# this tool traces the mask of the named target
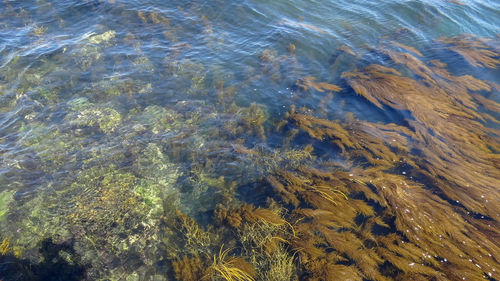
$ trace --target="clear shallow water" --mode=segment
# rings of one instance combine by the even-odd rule
[[[453,221],[456,215],[470,226],[465,235],[474,242],[487,233],[492,243],[471,246],[485,251],[457,251],[458,260],[446,264],[444,254],[416,241],[420,240],[402,232],[411,219],[396,212],[412,201],[393,201],[373,183],[376,200],[346,183],[319,194],[339,189],[347,198],[346,207],[363,200],[374,212],[355,210],[354,215],[327,227],[336,233],[355,233],[356,239],[345,237],[343,243],[364,243],[359,253],[376,253],[379,258],[364,261],[355,259],[357,251],[337,248],[329,240],[324,247],[344,258],[315,257],[342,272],[359,272],[358,277],[368,280],[404,279],[416,273],[429,278],[498,278],[498,239],[499,202],[494,187],[500,179],[495,172],[498,140],[495,135],[500,115],[493,105],[500,102],[500,94],[493,84],[457,88],[434,82],[447,93],[441,103],[456,98],[452,108],[432,108],[427,115],[481,119],[469,111],[491,114],[478,125],[469,121],[470,131],[491,136],[492,140],[469,141],[467,133],[452,134],[424,117],[425,104],[413,99],[402,101],[397,95],[380,105],[356,91],[355,81],[341,73],[361,70],[372,64],[398,68],[402,76],[427,85],[434,85],[410,65],[402,66],[391,56],[395,51],[408,53],[430,66],[430,60],[440,60],[452,76],[471,75],[481,80],[499,83],[498,61],[492,68],[472,62],[441,40],[465,33],[475,35],[492,53],[490,60],[498,59],[498,35],[500,31],[500,4],[495,1],[292,1],[209,1],[156,3],[148,1],[5,1],[0,4],[0,184],[0,217],[3,280],[191,280],[175,270],[178,259],[201,256],[200,269],[191,278],[221,279],[209,266],[223,244],[233,249],[229,255],[244,257],[255,269],[258,280],[329,280],[325,270],[306,265],[315,258],[295,242],[290,229],[266,229],[270,234],[280,233],[282,252],[290,254],[294,267],[288,277],[270,279],[259,273],[273,268],[261,255],[250,256],[249,248],[261,249],[243,238],[244,227],[224,216],[219,223],[214,211],[219,204],[230,211],[246,203],[271,209],[300,231],[299,208],[323,209],[304,199],[294,207],[281,196],[270,177],[289,183],[282,171],[298,172],[310,186],[323,186],[315,174],[302,174],[304,166],[356,175],[363,184],[378,182],[370,166],[417,184],[416,202],[431,209],[452,211],[441,222]],[[351,120],[376,124],[396,124],[418,133],[421,125],[431,133],[408,137],[407,151],[393,146],[379,155],[368,145],[378,139],[401,139],[365,126],[360,135]],[[378,223],[370,232],[378,238],[393,235],[433,256],[433,262],[403,255],[399,262],[411,265],[408,269],[382,253],[389,246],[354,229],[372,224],[370,218]],[[326,120],[337,120],[364,145],[342,147],[343,138],[328,133],[319,138],[292,108],[305,115]],[[480,163],[491,169],[468,190],[462,180],[451,180],[463,167],[458,162]],[[491,148],[490,155],[476,159],[459,150],[461,141]],[[362,158],[364,150],[383,158],[392,151],[402,164],[390,167]],[[472,106],[460,98],[462,88],[491,100]],[[437,161],[426,164],[426,145],[444,161],[442,172]],[[421,264],[432,269],[412,272],[413,264]],[[450,246],[465,239],[449,236]],[[176,213],[176,209],[195,220],[196,224]],[[451,117],[445,121],[460,126],[461,122]],[[263,221],[245,218],[251,226]],[[433,78],[446,76],[433,69]],[[483,269],[474,273],[466,264]],[[475,261],[488,254],[491,260]],[[349,156],[344,150],[360,150]],[[327,128],[334,126],[308,120]],[[384,76],[367,80],[384,81]],[[281,220],[270,225],[282,227]],[[448,234],[457,228],[442,230]],[[243,210],[235,216],[245,217]]]

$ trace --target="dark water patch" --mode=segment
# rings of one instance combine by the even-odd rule
[[[20,259],[12,255],[2,255],[0,258],[0,275],[5,280],[50,280],[54,281],[65,280],[84,280],[86,271],[88,266],[82,264],[79,256],[74,249],[74,241],[70,241],[61,243],[55,243],[49,238],[40,242],[39,253],[41,262],[37,263],[26,259]]]

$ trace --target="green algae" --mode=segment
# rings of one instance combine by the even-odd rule
[[[81,172],[69,186],[54,186],[48,189],[55,191],[44,193],[25,203],[30,205],[31,212],[25,213],[22,206],[17,206],[19,215],[23,215],[23,219],[11,226],[20,230],[13,239],[23,248],[34,248],[41,241],[47,237],[57,237],[57,241],[62,241],[76,236],[79,241],[78,246],[75,250],[82,256],[82,262],[97,266],[109,263],[116,258],[122,258],[123,253],[141,250],[145,260],[153,256],[155,248],[159,247],[155,239],[163,210],[163,197],[172,190],[175,179],[175,170],[161,170],[166,174],[170,173],[168,181],[159,179],[149,179],[138,177],[126,172],[119,171],[113,165],[105,167],[94,167]],[[113,273],[99,272],[103,276]],[[59,208],[66,205],[64,209]]]
[[[132,61],[133,67],[134,65],[134,70],[138,72],[139,73],[153,73],[155,69],[152,63],[146,56],[142,55],[141,55],[136,58],[136,59]]]
[[[46,127],[37,123],[32,123],[24,129],[29,133],[22,141],[23,146],[33,151],[41,161],[41,170],[45,172],[56,170],[68,164],[76,161],[73,156],[82,146],[78,143],[78,139],[75,139],[73,134],[69,134],[61,131],[53,127]]]
[[[140,124],[146,127],[154,133],[156,134],[166,132],[173,128],[177,128],[180,124],[179,122],[181,119],[179,113],[175,111],[167,109],[163,107],[155,105],[152,105],[145,108],[141,114],[137,118]]]
[[[172,196],[177,179],[180,175],[177,166],[169,160],[168,156],[161,152],[160,148],[156,144],[150,143],[140,154],[136,162],[138,172],[144,180],[145,184],[137,186],[134,191],[151,208],[150,212],[158,214],[162,212],[162,201],[166,193]]]
[[[75,62],[80,68],[82,70],[86,70],[92,65],[97,62],[101,59],[102,53],[102,51],[100,47],[95,45],[89,44],[81,46],[78,50],[73,51],[73,58]]]
[[[117,129],[121,122],[122,118],[120,113],[115,110],[111,108],[87,108],[75,114],[70,122],[71,125],[80,128],[88,127],[89,128],[97,127],[99,129],[104,133],[109,133],[113,132]]]
[[[80,68],[82,70],[87,70],[93,65],[102,60],[103,49],[112,45],[116,32],[114,31],[108,31],[101,34],[84,34],[81,39],[81,44],[76,48],[71,51],[71,56],[75,62]]]
[[[5,218],[6,213],[9,211],[9,203],[12,201],[13,197],[13,191],[9,191],[5,190],[5,191],[0,192],[0,222],[4,220]]]
[[[83,110],[85,108],[89,107],[91,104],[88,98],[86,97],[78,97],[70,100],[66,103],[70,111],[75,111],[75,112]]]
[[[88,41],[93,44],[109,44],[109,41],[115,38],[116,34],[116,32],[112,30],[110,30],[100,34],[94,35],[88,38]]]

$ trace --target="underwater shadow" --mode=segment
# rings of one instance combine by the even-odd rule
[[[0,256],[0,280],[5,281],[17,280],[36,281],[40,280],[47,281],[75,281],[84,279],[87,267],[80,264],[80,258],[75,252],[73,245],[75,241],[71,241],[59,244],[55,244],[50,237],[39,243],[39,253],[43,258],[43,262],[35,264],[26,259],[20,259],[11,254]],[[64,259],[60,252],[63,252],[71,258]]]

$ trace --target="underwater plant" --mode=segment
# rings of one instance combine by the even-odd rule
[[[314,77],[304,77],[297,80],[296,84],[299,88],[304,90],[306,91],[310,88],[312,88],[319,92],[326,92],[324,91],[333,92],[338,92],[342,89],[341,88],[335,85],[324,82],[315,82],[316,78]]]
[[[426,66],[410,54],[389,53],[394,61],[411,69],[427,83],[423,83],[401,75],[397,70],[378,65],[370,65],[362,71],[346,73],[342,75],[348,82],[356,93],[363,96],[378,107],[382,107],[382,103],[399,110],[408,110],[416,120],[408,120],[412,131],[404,134],[411,137],[413,147],[425,156],[424,158],[416,157],[413,161],[421,161],[417,166],[424,168],[426,175],[435,178],[443,177],[447,182],[439,180],[439,189],[452,200],[457,201],[471,211],[485,214],[493,218],[497,217],[493,196],[484,201],[484,196],[496,194],[498,190],[491,184],[499,181],[500,175],[496,166],[499,148],[497,140],[500,132],[483,125],[475,120],[485,120],[486,113],[479,114],[475,111],[477,105],[469,91],[492,91],[491,87],[486,83],[467,75],[454,77],[442,68]],[[473,172],[472,166],[479,167],[488,173],[479,176]],[[440,138],[428,133],[430,127]],[[469,163],[474,163],[471,167]]]
[[[251,265],[246,262],[242,257],[228,257],[227,255],[231,250],[230,248],[223,250],[224,245],[222,245],[218,254],[218,255],[213,257],[213,262],[211,266],[207,269],[207,275],[201,279],[215,280],[236,281],[254,281],[255,272]]]
[[[1,222],[4,218],[4,217],[8,211],[8,207],[9,203],[13,200],[13,193],[15,192],[6,190],[1,192],[0,193],[0,220]]]
[[[2,241],[1,245],[0,243],[0,255],[4,255],[8,252],[10,243],[9,239],[5,238]]]
[[[185,256],[181,259],[179,259],[172,262],[172,265],[176,280],[183,281],[191,281],[202,280],[204,274],[201,260],[198,256],[191,258]]]
[[[500,64],[500,51],[498,48],[498,40],[484,38],[470,34],[461,34],[448,38],[438,38],[440,42],[449,46],[447,48],[459,54],[468,62],[472,65],[478,67],[484,67],[494,69]]]
[[[394,68],[372,64],[359,71],[346,72],[341,75],[355,91],[377,107],[389,106],[397,110],[407,110],[414,119],[408,121],[408,126],[360,121],[351,117],[344,122],[333,121],[312,116],[311,111],[291,107],[278,128],[289,130],[297,128],[318,142],[331,144],[339,149],[344,160],[348,165],[332,162],[322,168],[301,167],[296,170],[281,171],[266,178],[284,203],[295,207],[290,218],[299,239],[293,240],[292,245],[299,253],[299,263],[312,281],[338,278],[339,271],[350,276],[344,278],[380,280],[419,278],[441,280],[467,278],[478,279],[495,276],[496,253],[499,249],[494,237],[498,237],[497,203],[493,197],[486,198],[487,194],[496,194],[497,190],[493,186],[500,182],[498,171],[498,131],[485,126],[482,122],[495,119],[487,113],[477,111],[478,104],[488,104],[490,112],[499,112],[495,103],[488,103],[482,94],[470,94],[474,91],[493,91],[489,82],[479,80],[469,75],[453,76],[444,69],[445,65],[434,60],[430,66],[408,53],[399,53],[385,46],[380,50],[406,71],[410,70],[420,81],[405,76]],[[325,186],[339,188],[347,195],[347,200],[325,195],[313,186]],[[472,212],[488,215],[488,220],[469,216]],[[396,44],[391,45],[418,54],[415,50]],[[459,209],[450,205],[450,201],[457,202]],[[306,202],[308,208],[297,208]],[[488,173],[478,175],[478,169]],[[415,180],[425,180],[425,185]]]
[[[15,2],[6,1],[0,19],[15,18],[22,23],[19,30],[32,30],[29,48],[10,52],[9,47],[1,48],[0,87],[2,129],[0,191],[0,276],[4,268],[25,269],[26,274],[40,270],[75,270],[75,277],[87,280],[213,280],[252,281],[343,280],[500,280],[500,208],[498,204],[500,180],[499,84],[467,74],[467,69],[453,70],[454,57],[487,71],[496,71],[499,63],[498,41],[465,34],[441,39],[434,46],[459,55],[439,61],[440,53],[433,49],[420,50],[390,37],[377,38],[377,47],[359,46],[353,36],[358,30],[343,22],[348,45],[328,46],[326,55],[303,47],[304,41],[279,30],[268,39],[277,41],[282,47],[265,45],[249,58],[229,59],[234,38],[221,31],[217,13],[224,2],[217,2],[215,12],[196,1],[165,9],[126,9],[128,2],[84,1],[75,10],[109,11],[124,16],[127,30],[108,30],[106,25],[97,25],[98,33],[89,32],[69,39],[49,36],[56,26],[70,28],[61,18],[37,29],[28,11],[14,10]],[[277,24],[301,31],[310,31],[321,40],[330,39],[322,29],[300,21],[283,20]],[[52,10],[51,4],[37,0],[37,14]],[[408,41],[413,31],[405,27],[393,32]],[[360,114],[358,101],[368,108],[367,115]],[[33,50],[43,50],[44,54],[23,56]],[[322,57],[318,66],[311,57]],[[11,23],[1,20],[0,29]],[[193,23],[183,27],[180,21]]]
[[[70,122],[71,125],[77,127],[77,128],[90,127],[90,128],[95,127],[99,128],[103,133],[107,134],[113,132],[118,127],[120,123],[122,118],[119,112],[111,108],[87,108],[82,111],[75,114],[71,117],[74,117]]]

